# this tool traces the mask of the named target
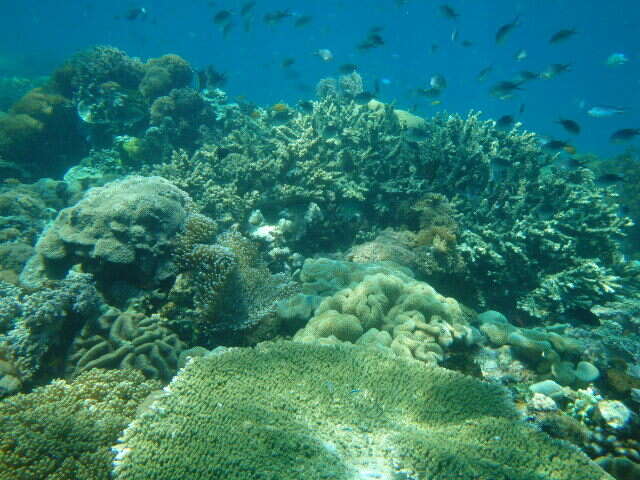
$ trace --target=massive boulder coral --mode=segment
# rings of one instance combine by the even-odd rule
[[[172,257],[176,244],[177,234],[183,229],[192,209],[192,201],[188,195],[163,178],[132,176],[89,190],[76,205],[62,210],[52,224],[41,237],[36,247],[38,256],[32,260],[32,270],[36,269],[38,262],[42,262],[48,276],[55,277],[65,273],[72,265],[81,264],[84,271],[93,273],[97,281],[105,287],[115,288],[124,283],[146,289],[155,288],[175,276],[176,270]]]
[[[191,360],[150,408],[130,424],[115,447],[114,476],[115,480],[229,479],[291,479],[414,478],[476,480],[567,480],[571,479],[604,480],[612,478],[580,452],[523,423],[504,389],[443,369],[418,366],[380,352],[345,346],[316,346],[282,342],[251,349],[236,349]]]
[[[107,371],[95,369],[81,375],[72,382],[57,380],[28,394],[19,394],[0,402],[0,477],[4,480],[59,480],[63,479],[86,480],[108,480],[113,454],[109,448],[116,440],[119,433],[135,416],[137,409],[152,392],[160,387],[158,382],[147,380],[137,371]]]

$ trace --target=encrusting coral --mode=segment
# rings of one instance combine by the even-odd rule
[[[580,452],[522,423],[505,390],[441,368],[416,365],[382,353],[351,346],[317,346],[283,342],[247,349],[236,349],[192,359],[154,403],[127,428],[117,444],[113,471],[115,480],[157,479],[256,479],[260,478],[297,479],[406,478],[498,480],[565,479],[604,480],[612,478]]]
[[[108,480],[113,455],[110,448],[117,438],[119,433],[134,417],[138,408],[153,390],[160,388],[159,382],[147,380],[137,371],[107,371],[95,369],[78,376],[73,382],[56,380],[27,394],[19,394],[0,402],[0,480]]]

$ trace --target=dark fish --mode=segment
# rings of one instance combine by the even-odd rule
[[[501,26],[497,31],[495,35],[495,39],[496,43],[500,44],[504,42],[506,38],[519,24],[519,15],[512,22]]]
[[[433,45],[432,43],[430,50],[431,54],[436,54],[439,49],[439,45],[434,43]]]
[[[502,129],[509,128],[513,126],[515,122],[515,118],[511,115],[503,115],[496,121],[496,125],[497,127]]]
[[[312,101],[304,100],[300,100],[297,105],[302,111],[306,113],[310,113],[313,112],[313,103]]]
[[[357,65],[348,63],[344,64],[339,67],[339,72],[346,75],[350,74],[354,72],[358,69]]]
[[[571,64],[551,64],[545,71],[539,75],[539,78],[547,79],[551,79],[561,73],[569,72],[570,70]]]
[[[553,151],[557,151],[564,150],[568,147],[571,146],[566,142],[561,140],[557,140],[552,139],[545,141],[543,144],[543,148],[547,150]]]
[[[561,125],[568,132],[576,135],[580,133],[581,129],[580,125],[576,122],[572,120],[568,119],[562,119],[562,118],[554,122]]]
[[[219,10],[213,17],[213,22],[216,24],[222,24],[228,22],[231,18],[232,12],[229,10]]]
[[[288,57],[287,57],[281,62],[281,66],[284,68],[287,68],[292,66],[296,61],[294,58]]]
[[[528,81],[535,80],[540,78],[540,74],[531,71],[525,70],[523,70],[518,73],[518,79],[522,81],[523,82]]]
[[[215,88],[224,86],[226,84],[227,78],[226,74],[216,71],[213,66],[210,65],[205,68],[196,71],[196,78],[198,83],[197,88],[199,90],[203,90],[207,88]]]
[[[606,173],[596,178],[597,183],[602,186],[609,186],[618,183],[625,181],[623,176],[613,173]]]
[[[254,7],[256,3],[255,1],[250,1],[243,4],[240,10],[240,14],[243,16],[247,15]]]
[[[459,14],[454,8],[447,4],[442,4],[444,5],[440,5],[439,9],[443,16],[446,18],[454,20],[458,18]]]
[[[519,108],[518,112],[520,113],[518,114],[523,114],[525,110],[526,107],[524,103],[522,103]]]
[[[358,50],[363,51],[379,47],[385,43],[382,37],[378,33],[370,32],[366,39],[357,45]]]
[[[627,141],[631,140],[640,134],[640,128],[627,128],[621,129],[613,133],[610,137],[610,141],[614,143]]]
[[[468,40],[463,40],[465,41],[462,41],[461,45],[466,48],[470,47],[474,45],[474,43]]]
[[[266,13],[263,18],[265,22],[272,25],[280,22],[284,19],[293,16],[293,13],[288,9],[284,10],[279,10],[271,12]]]
[[[516,90],[523,90],[520,86],[522,82],[508,81],[502,81],[493,85],[490,89],[490,94],[497,97],[501,99],[505,99],[509,98],[513,95]]]
[[[553,34],[550,38],[549,43],[553,44],[562,42],[567,40],[571,37],[575,35],[577,31],[573,29],[562,29]]]
[[[146,17],[147,13],[146,8],[142,7],[130,8],[125,14],[124,14],[122,18],[131,21],[138,19],[142,19]],[[120,19],[120,17],[116,15],[115,19]]]
[[[484,81],[489,74],[493,71],[493,67],[494,66],[490,65],[480,70],[481,71],[477,74],[476,79],[478,81]]]
[[[294,23],[294,26],[298,27],[302,27],[307,25],[311,22],[313,18],[312,17],[308,15],[298,17]]]

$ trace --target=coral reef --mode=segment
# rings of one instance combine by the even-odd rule
[[[479,332],[468,325],[461,308],[454,299],[442,297],[428,284],[390,274],[379,273],[366,276],[352,288],[346,288],[323,300],[315,310],[314,315],[305,327],[294,336],[294,341],[329,343],[348,342],[391,350],[400,357],[419,360],[428,364],[437,364],[444,360],[446,350],[457,344],[471,346],[481,338]]]
[[[113,307],[94,320],[86,323],[75,338],[67,360],[67,369],[71,375],[77,375],[90,369],[96,368],[135,369],[139,370],[148,378],[158,379],[167,382],[172,378],[176,371],[180,354],[185,347],[177,335],[161,325],[163,320],[156,315],[147,317],[141,314],[119,311]]]
[[[289,342],[263,345],[259,348],[232,350],[193,359],[170,384],[165,394],[127,428],[115,448],[114,478],[118,480],[191,478],[195,480],[223,476],[229,479],[276,478],[283,479],[348,478],[374,478],[487,479],[576,478],[605,480],[612,478],[581,453],[519,422],[516,410],[503,389],[443,369],[418,366],[384,354],[354,347],[301,345]]]
[[[64,274],[72,265],[81,264],[84,271],[92,272],[102,286],[101,290],[108,293],[108,289],[124,283],[147,289],[153,288],[172,279],[177,272],[172,260],[177,234],[183,229],[193,204],[188,195],[162,178],[131,176],[88,191],[77,204],[61,211],[53,223],[40,238],[36,247],[38,257],[34,257],[33,263],[43,262],[48,275],[54,277]]]
[[[113,455],[109,447],[116,441],[120,431],[132,420],[138,408],[154,389],[160,386],[156,381],[146,381],[140,373],[133,371],[106,371],[95,369],[79,376],[72,382],[57,380],[28,394],[19,394],[0,402],[0,429],[3,433],[0,437],[0,477],[4,479],[37,480],[73,479],[78,480],[108,480]]]
[[[44,360],[60,356],[71,340],[71,333],[84,322],[98,315],[101,303],[91,275],[70,271],[64,279],[31,293],[27,293],[18,288],[3,284],[4,294],[0,302],[0,357],[4,359],[2,371],[3,375],[13,377],[2,381],[8,381],[18,389],[24,384],[28,384],[42,377],[46,378],[60,369],[59,362],[53,360],[49,363]]]

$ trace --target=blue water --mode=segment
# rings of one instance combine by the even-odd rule
[[[243,1],[222,0],[144,1],[22,0],[18,2],[0,1],[2,16],[0,23],[0,75],[45,74],[74,52],[95,44],[115,45],[134,57],[149,58],[171,52],[182,55],[197,68],[210,64],[228,75],[226,89],[231,96],[240,96],[262,105],[313,97],[315,83],[321,78],[337,74],[337,67],[344,63],[355,63],[371,88],[375,79],[387,79],[391,83],[381,85],[381,100],[395,102],[399,108],[413,108],[426,117],[440,110],[464,113],[473,108],[493,118],[516,113],[522,103],[526,111],[517,117],[528,130],[574,143],[579,152],[594,152],[608,157],[640,145],[640,139],[624,144],[610,144],[609,135],[619,128],[640,128],[640,3],[636,1],[564,0],[492,1],[458,0],[447,3],[461,13],[457,21],[444,18],[438,7],[445,2],[412,0],[400,5],[394,0],[357,1],[337,0],[257,0],[250,32],[245,32],[239,13]],[[572,71],[550,80],[529,82],[512,100],[498,100],[487,93],[492,82],[510,79],[520,70],[542,71],[551,63],[572,63]],[[438,106],[415,94],[416,89],[425,87],[431,74],[442,73],[449,83]],[[607,104],[628,107],[631,112],[614,118],[596,119],[587,116],[585,108],[596,104]],[[372,26],[383,26],[384,46],[362,53],[355,48]],[[211,18],[220,9],[232,9],[235,28],[225,37]],[[502,46],[493,40],[498,27],[513,20],[519,14],[522,21]],[[561,116],[579,121],[583,132],[574,138],[553,122]],[[289,8],[295,15],[274,26],[262,21],[266,12]],[[575,28],[579,33],[564,43],[550,46],[548,38],[562,28]],[[147,18],[131,21],[115,18],[138,6],[148,9]],[[614,68],[604,64],[608,56],[617,51],[629,57],[629,63]],[[326,63],[312,53],[322,48],[331,49],[335,59]],[[311,24],[297,29],[292,23],[303,14],[313,16]],[[478,71],[491,64],[494,70],[484,82],[476,81]],[[525,49],[529,57],[519,63],[513,58],[518,50]],[[292,67],[284,69],[280,62],[289,57],[296,59]],[[460,33],[457,43],[450,40],[454,28]],[[474,43],[468,48],[460,45],[465,39]],[[436,54],[431,52],[432,43],[440,46]]]

